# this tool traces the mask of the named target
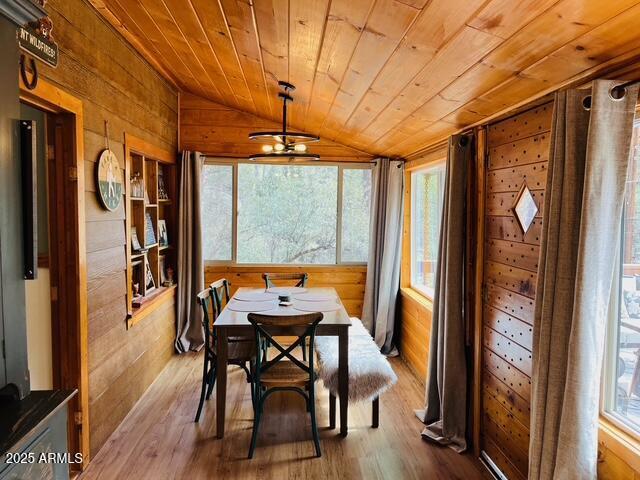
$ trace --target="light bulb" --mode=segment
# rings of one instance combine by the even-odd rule
[[[285,148],[284,144],[280,143],[276,143],[274,147],[276,151],[280,152],[284,150]]]
[[[306,152],[307,148],[306,144],[295,144],[294,149],[297,152]]]
[[[268,144],[266,144],[262,146],[262,151],[266,153],[269,153],[273,151],[273,146]]]

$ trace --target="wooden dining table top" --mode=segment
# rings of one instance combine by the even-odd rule
[[[317,310],[323,313],[323,319],[318,326],[318,333],[321,334],[328,327],[348,327],[352,324],[350,318],[336,291],[333,287],[306,287],[305,293],[329,294],[334,296],[334,301],[339,305],[336,310],[329,311]],[[235,311],[229,308],[227,304],[214,323],[214,328],[229,327],[250,327],[251,325],[248,320],[248,312]],[[256,312],[265,315],[298,315],[312,312],[295,309],[295,300],[295,294],[291,294],[293,306],[279,306],[277,302],[277,297],[274,297],[274,308],[269,310]],[[235,292],[265,292],[265,289],[242,287]],[[320,301],[314,302],[304,300],[305,305],[316,303],[320,307],[328,301]],[[233,295],[231,301],[233,301]]]

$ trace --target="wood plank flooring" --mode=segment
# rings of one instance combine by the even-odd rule
[[[94,458],[86,472],[80,476],[81,480],[131,478],[156,480],[222,478],[227,479],[394,479],[470,479],[483,478],[482,466],[470,455],[459,455],[448,448],[427,443],[419,437],[422,426],[412,412],[423,403],[423,387],[400,359],[392,359],[392,364],[399,377],[398,385],[381,397],[380,429],[371,429],[371,404],[367,403],[354,405],[349,409],[350,433],[346,439],[340,438],[337,430],[328,430],[328,392],[319,384],[317,410],[321,436],[322,458],[314,458],[309,421],[302,399],[298,395],[286,393],[276,394],[268,400],[254,460],[246,460],[252,424],[250,391],[241,371],[235,367],[230,367],[226,434],[223,440],[215,439],[215,393],[206,404],[199,425],[192,422],[199,397],[199,380],[201,373],[201,354],[191,354],[173,358],[157,379]]]

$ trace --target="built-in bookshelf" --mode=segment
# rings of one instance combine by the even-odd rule
[[[133,326],[167,300],[175,296],[176,268],[176,234],[177,204],[176,200],[177,186],[176,157],[174,153],[160,149],[144,141],[130,135],[125,135],[126,166],[125,171],[126,192],[127,288],[128,326]]]

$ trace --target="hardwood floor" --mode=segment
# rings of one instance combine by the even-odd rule
[[[250,391],[239,368],[230,366],[226,432],[223,440],[215,439],[215,395],[206,403],[199,425],[193,422],[199,396],[199,380],[201,372],[201,353],[173,357],[168,365],[96,456],[85,473],[80,476],[81,480],[131,478],[156,480],[222,478],[226,480],[245,479],[414,479],[470,479],[483,478],[482,467],[470,454],[460,456],[448,448],[430,444],[420,438],[421,424],[412,412],[423,402],[423,387],[400,359],[391,359],[400,381],[393,389],[381,397],[380,428],[371,429],[371,403],[352,405],[349,411],[350,433],[346,439],[340,438],[337,430],[328,430],[328,393],[319,382],[317,408],[321,439],[322,458],[314,458],[309,419],[300,396],[287,393],[276,394],[267,401],[256,452],[253,460],[247,460],[252,422]]]

